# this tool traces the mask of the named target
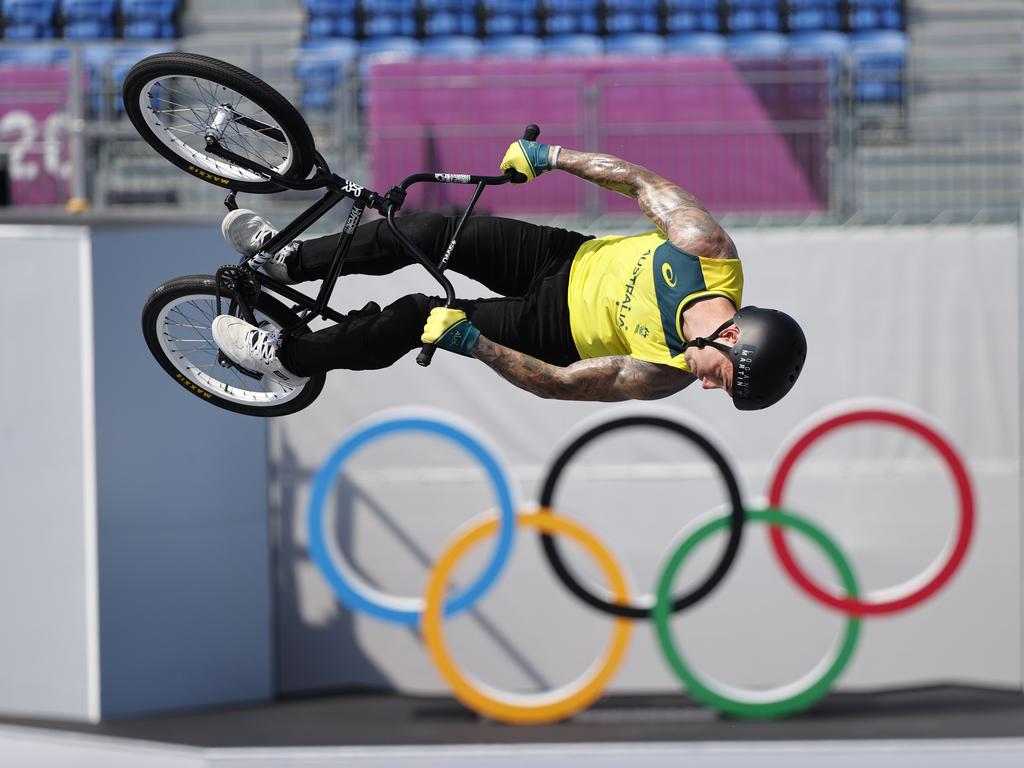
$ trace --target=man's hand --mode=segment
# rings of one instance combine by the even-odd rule
[[[480,332],[468,319],[465,313],[461,310],[443,307],[436,307],[430,313],[420,340],[425,343],[431,343],[443,349],[467,356],[469,356],[480,337]]]
[[[510,145],[501,162],[500,167],[501,171],[514,170],[525,176],[527,181],[534,179],[538,175],[549,170],[548,159],[549,145],[535,141],[519,140]]]

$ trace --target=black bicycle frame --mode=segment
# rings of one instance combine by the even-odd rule
[[[388,227],[402,246],[438,281],[445,293],[446,306],[451,306],[455,299],[454,287],[443,273],[465,224],[486,187],[524,180],[514,170],[500,176],[441,173],[422,173],[411,175],[383,196],[331,172],[324,158],[317,152],[315,156],[316,173],[307,180],[290,180],[223,147],[213,138],[206,143],[209,151],[276,184],[283,189],[300,190],[327,189],[324,194],[267,242],[257,257],[247,257],[241,262],[252,268],[254,277],[262,287],[293,302],[295,307],[305,310],[295,324],[282,330],[282,335],[290,335],[306,327],[315,316],[341,323],[345,317],[328,306],[357,227],[367,206],[384,215]],[[261,254],[273,254],[295,239],[342,201],[349,198],[353,201],[327,275],[314,299],[254,268],[263,262],[256,261]],[[474,184],[476,188],[443,255],[436,263],[432,260],[401,231],[395,219],[411,186],[419,183]],[[429,365],[434,345],[425,345],[416,361],[421,365]],[[528,126],[523,138],[533,141],[540,132],[535,126]],[[234,209],[236,192],[232,191],[225,200],[227,208]],[[245,313],[253,314],[242,295],[237,297]]]

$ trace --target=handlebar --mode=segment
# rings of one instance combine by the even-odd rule
[[[406,190],[408,186],[417,181],[445,181],[455,183],[477,183],[477,190],[458,225],[447,252],[451,252],[466,220],[470,214],[485,186],[507,183],[519,183],[527,181],[526,177],[511,168],[501,176],[493,177],[459,176],[450,174],[420,174],[409,177],[401,183],[401,190]],[[436,348],[433,343],[424,343],[416,359],[417,364],[423,367],[429,366]],[[446,259],[438,267],[436,276],[441,280],[447,294],[446,306],[450,306],[454,295],[442,274],[446,266]],[[525,127],[522,139],[528,141],[534,141],[539,137],[540,129],[537,125],[531,124]]]

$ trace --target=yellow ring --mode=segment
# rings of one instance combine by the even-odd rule
[[[483,539],[495,533],[499,520],[489,517],[479,522],[472,522],[437,560],[428,582],[421,625],[425,644],[436,667],[458,700],[476,713],[498,721],[515,724],[537,724],[559,721],[587,707],[599,698],[623,660],[632,629],[632,622],[624,617],[613,620],[612,638],[603,656],[576,680],[553,692],[533,694],[513,694],[500,691],[475,681],[456,666],[446,646],[443,632],[442,607],[450,573],[460,558]],[[575,540],[594,557],[604,573],[616,602],[629,603],[628,588],[622,571],[612,555],[594,535],[573,521],[550,514],[541,515],[519,513],[517,523],[550,534],[564,534]]]

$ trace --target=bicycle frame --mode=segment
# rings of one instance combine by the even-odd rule
[[[485,188],[518,180],[518,174],[512,171],[500,176],[442,173],[422,173],[411,175],[383,195],[331,172],[324,158],[317,151],[315,159],[316,172],[311,178],[301,181],[289,180],[222,147],[214,137],[209,137],[207,146],[208,150],[275,183],[283,189],[302,190],[326,189],[324,195],[305,210],[267,242],[260,253],[243,261],[251,270],[261,286],[288,299],[306,311],[296,324],[281,331],[285,336],[306,327],[317,316],[338,322],[345,320],[342,315],[328,306],[356,230],[366,209],[371,208],[384,215],[388,227],[408,253],[434,277],[445,291],[446,306],[451,306],[455,299],[454,287],[443,273],[464,226]],[[327,275],[314,300],[257,269],[272,255],[296,238],[345,199],[353,199],[353,204],[345,223]],[[441,259],[435,263],[403,233],[394,219],[404,202],[409,188],[418,183],[475,184],[476,189]],[[225,206],[234,210],[236,192],[232,191],[225,200]],[[238,296],[244,312],[252,314],[243,296]]]

